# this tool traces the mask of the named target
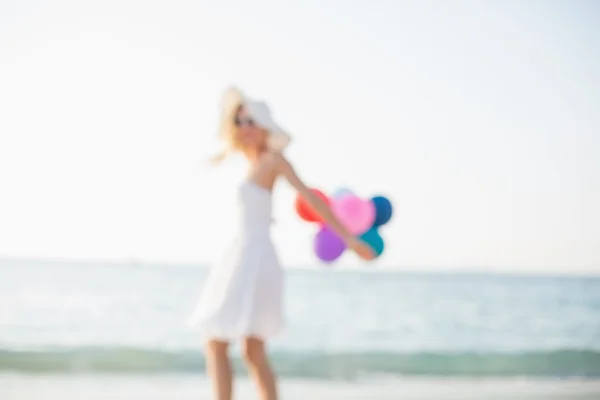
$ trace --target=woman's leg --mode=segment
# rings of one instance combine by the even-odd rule
[[[212,381],[213,389],[215,396],[215,400],[232,400],[232,388],[233,374],[230,360],[228,354],[228,343],[226,342],[215,340],[209,340],[206,347],[206,359],[207,369]]]
[[[254,379],[258,387],[262,400],[277,400],[276,380],[268,360],[265,348],[265,345],[263,341],[254,337],[249,337],[244,339],[242,348],[244,359],[251,375]]]

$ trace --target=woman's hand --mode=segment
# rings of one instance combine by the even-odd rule
[[[375,254],[372,248],[366,243],[360,239],[352,236],[346,240],[346,244],[348,248],[355,252],[361,259],[366,260],[372,260],[375,258]]]

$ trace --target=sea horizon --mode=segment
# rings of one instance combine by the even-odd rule
[[[477,276],[501,276],[527,278],[553,278],[557,277],[564,278],[579,278],[600,279],[600,272],[591,272],[586,268],[579,268],[569,269],[565,267],[557,270],[555,266],[545,270],[541,267],[524,267],[520,271],[518,266],[487,266],[475,265],[462,267],[429,265],[425,266],[409,265],[396,265],[392,263],[377,263],[351,264],[339,263],[325,264],[316,259],[312,262],[298,263],[288,263],[281,266],[285,269],[295,270],[320,271],[324,270],[341,272],[354,271],[363,271],[369,273],[383,273],[417,275],[454,275]],[[162,267],[166,266],[175,267],[210,269],[212,262],[205,260],[163,260],[135,258],[65,257],[28,257],[0,255],[0,266],[7,264],[20,264],[77,265],[133,266]]]

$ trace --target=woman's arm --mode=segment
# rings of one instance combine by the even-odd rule
[[[353,236],[350,233],[340,222],[330,209],[327,203],[326,203],[319,197],[315,195],[297,175],[292,165],[287,161],[283,155],[277,155],[277,172],[283,176],[290,184],[324,220],[332,229],[332,230],[346,242]]]
[[[322,217],[327,224],[336,234],[340,236],[345,243],[361,257],[368,260],[374,258],[374,254],[371,248],[367,245],[353,236],[342,224],[329,208],[328,204],[324,202],[321,198],[314,194],[297,175],[292,165],[287,161],[283,155],[277,154],[276,167],[277,173],[285,177],[285,178],[320,216]]]

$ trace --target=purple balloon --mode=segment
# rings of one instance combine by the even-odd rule
[[[346,248],[345,244],[341,238],[325,225],[316,233],[314,240],[314,249],[315,253],[320,260],[326,262],[331,262],[339,258]]]

